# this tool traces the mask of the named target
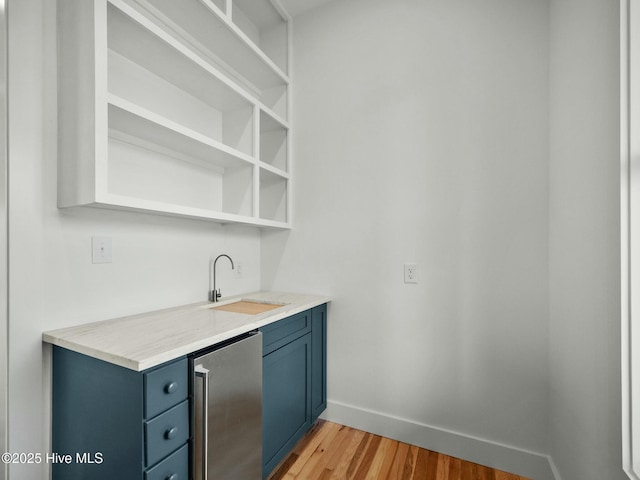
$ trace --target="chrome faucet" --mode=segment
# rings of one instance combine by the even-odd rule
[[[222,257],[226,257],[230,261],[232,270],[234,269],[234,265],[233,261],[230,256],[225,254],[221,254],[214,259],[210,261],[210,283],[211,281],[211,276],[213,279],[213,286],[209,285],[210,289],[209,297],[209,301],[216,303],[221,296],[221,293],[219,287],[216,291],[216,264],[218,260]]]

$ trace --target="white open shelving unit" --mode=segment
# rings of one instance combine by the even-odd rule
[[[289,75],[290,23],[286,13],[270,0],[66,0],[59,3],[59,159],[58,204],[59,208],[86,205],[280,228],[291,227],[290,90]]]

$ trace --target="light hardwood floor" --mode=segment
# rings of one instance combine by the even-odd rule
[[[268,480],[327,480],[331,479],[342,480],[525,480],[529,479],[469,462],[331,422],[319,420],[298,444],[293,451],[271,475]]]

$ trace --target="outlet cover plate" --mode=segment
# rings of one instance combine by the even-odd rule
[[[409,283],[418,284],[418,263],[404,263],[404,282]]]

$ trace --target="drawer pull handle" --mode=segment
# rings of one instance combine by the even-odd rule
[[[179,478],[179,477],[177,473],[174,473],[169,476],[166,477],[165,480],[178,480]]]
[[[165,439],[170,440],[174,439],[176,436],[178,432],[178,427],[173,427],[171,428],[166,430],[164,435]]]
[[[164,392],[167,394],[171,394],[176,392],[178,389],[178,383],[176,382],[171,382],[167,384],[166,384],[164,388]]]

